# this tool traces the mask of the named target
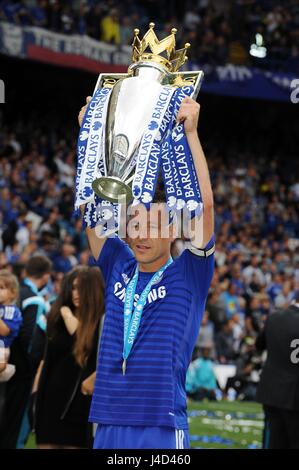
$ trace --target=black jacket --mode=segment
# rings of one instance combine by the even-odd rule
[[[288,410],[299,410],[299,363],[292,362],[291,355],[294,350],[291,346],[291,342],[295,339],[299,339],[299,308],[292,305],[285,310],[276,312],[270,315],[266,323],[264,333],[257,339],[257,348],[261,350],[266,348],[268,353],[266,362],[263,369],[257,393],[257,401],[265,405]]]
[[[99,340],[99,326],[96,330],[93,340],[92,349],[85,367],[81,368],[76,362],[72,352],[75,340],[75,335],[71,336],[68,332],[61,317],[56,326],[55,336],[51,339],[47,334],[47,343],[44,358],[44,363],[38,387],[36,414],[37,426],[41,417],[45,418],[49,414],[57,419],[75,423],[87,423],[91,401],[91,397],[81,394],[81,383],[96,370],[98,342]]]
[[[43,354],[45,345],[45,333],[40,329],[36,323],[38,308],[37,300],[44,303],[44,299],[40,296],[37,296],[30,287],[23,283],[22,283],[20,288],[19,307],[20,307],[23,319],[23,323],[17,337],[12,344],[11,349],[10,362],[16,366],[16,372],[14,376],[11,380],[22,380],[26,379],[31,380],[33,379]]]

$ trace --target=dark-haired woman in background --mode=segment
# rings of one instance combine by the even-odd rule
[[[36,380],[38,384],[35,419],[36,441],[40,449],[71,448],[87,448],[92,447],[92,426],[88,421],[88,417],[95,374],[100,323],[104,308],[103,280],[99,268],[78,266],[64,277],[59,295],[52,307],[48,317],[47,330],[47,345],[44,358],[41,364]]]

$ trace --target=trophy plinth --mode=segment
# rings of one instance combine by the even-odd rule
[[[92,187],[95,193],[100,197],[110,202],[115,203],[121,202],[121,200],[125,200],[128,204],[133,200],[133,196],[131,187],[123,182],[120,178],[114,177],[101,177],[94,180],[92,184]]]

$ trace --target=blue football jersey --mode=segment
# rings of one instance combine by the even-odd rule
[[[0,340],[3,341],[6,348],[10,347],[15,337],[17,336],[23,321],[21,311],[14,305],[0,305],[0,318],[6,325],[10,330],[9,336],[0,336]]]
[[[124,322],[123,315],[126,288],[135,271],[136,261],[130,248],[118,238],[108,238],[105,243],[97,262],[102,271],[106,283],[105,298],[106,306],[104,323],[100,346],[95,386],[89,421],[104,424],[117,425],[166,426],[178,429],[188,429],[185,386],[186,374],[197,337],[214,269],[214,254],[204,257],[196,254],[187,249],[167,267],[163,274],[152,287],[144,307],[137,335],[127,362],[126,374],[122,375],[123,331]],[[135,295],[135,303],[154,273],[140,272]],[[214,244],[214,235],[204,249],[209,250]]]

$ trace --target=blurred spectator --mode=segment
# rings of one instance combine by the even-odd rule
[[[120,40],[121,44],[128,45],[132,44],[132,34],[133,26],[129,16],[125,16],[121,19],[120,30]]]
[[[48,26],[47,25],[47,17],[48,1],[46,0],[37,0],[36,4],[31,7],[30,12],[31,10],[31,15],[32,21],[35,26],[44,27]]]
[[[264,277],[262,272],[260,268],[259,267],[259,260],[258,256],[253,256],[251,260],[250,261],[250,265],[247,266],[243,271],[243,276],[246,283],[249,284],[252,282],[255,282],[255,284],[262,285],[264,282]]]
[[[74,226],[74,230],[72,236],[72,243],[75,247],[77,253],[81,253],[88,248],[88,244],[87,239],[83,230],[82,229],[82,225],[81,220],[77,220]]]
[[[232,320],[226,320],[223,325],[221,330],[216,335],[215,342],[216,340],[216,349],[218,361],[222,364],[231,363],[235,358],[236,354],[234,348],[234,338],[233,327],[234,325]]]
[[[255,348],[255,343],[254,339],[250,337],[246,337],[241,347],[239,356],[236,360],[236,374],[234,377],[228,378],[224,392],[226,396],[232,387],[237,393],[237,398],[241,400],[250,401],[254,401],[256,396],[257,385],[259,378],[258,372],[261,368],[261,359],[256,355]]]
[[[65,5],[62,10],[61,13],[61,24],[62,32],[65,34],[71,34],[75,31],[74,28],[74,15],[71,9],[70,5]]]
[[[65,243],[62,246],[61,253],[53,259],[54,268],[57,272],[61,272],[66,273],[76,266],[78,262],[75,256],[74,255],[75,251],[75,247],[72,245]]]
[[[220,298],[224,303],[225,308],[227,317],[229,319],[231,318],[233,314],[238,313],[240,310],[239,300],[237,295],[236,294],[237,289],[235,284],[231,282],[230,282],[227,290],[221,294]]]
[[[215,357],[214,344],[214,327],[213,322],[211,322],[209,318],[209,314],[208,310],[205,310],[202,320],[200,329],[195,348],[196,348],[195,352],[201,350],[207,346],[205,345],[210,345],[211,350],[210,353],[211,357]]]
[[[194,400],[200,401],[206,398],[212,400],[216,400],[216,393],[217,383],[215,374],[213,368],[214,364],[210,358],[211,345],[207,345],[203,349],[202,353],[202,357],[195,360],[190,364],[187,372],[186,381],[186,387],[187,395]]]
[[[7,386],[5,392],[5,401],[3,425],[0,436],[0,447],[3,449],[15,449],[23,446],[29,430],[28,425],[27,408],[34,376],[41,359],[44,349],[45,344],[44,321],[47,307],[44,299],[38,292],[48,283],[52,266],[50,260],[45,257],[35,256],[30,259],[26,265],[26,276],[21,285],[19,303],[21,309],[23,320],[19,335],[12,344],[10,362],[16,367],[16,371],[13,377],[7,382]]]
[[[69,187],[72,187],[74,182],[75,170],[73,164],[74,159],[74,155],[70,152],[64,160],[63,156],[63,152],[61,151],[55,156],[54,161],[56,163],[58,170],[60,183],[65,185]]]
[[[9,359],[10,353],[10,347],[15,338],[18,336],[19,330],[23,322],[22,315],[16,304],[18,299],[19,287],[18,279],[9,270],[0,270],[0,378],[2,373],[4,370],[2,361],[5,360],[4,366]]]
[[[257,393],[257,401],[263,404],[265,415],[265,420],[263,448],[276,449],[299,449],[299,399],[298,376],[298,349],[297,338],[299,338],[299,289],[294,296],[294,301],[285,308],[279,309],[268,318],[262,331],[258,337],[256,343],[257,349],[261,351],[267,350],[267,357],[262,371]]]
[[[40,226],[39,229],[39,233],[42,237],[44,233],[47,233],[50,238],[51,238],[53,242],[56,240],[60,240],[61,231],[60,228],[58,221],[60,216],[56,209],[53,209],[45,220]]]
[[[251,298],[249,302],[249,306],[247,314],[247,317],[250,321],[252,335],[254,332],[258,333],[262,327],[263,325],[263,312],[261,306],[261,299],[259,295],[256,295]]]
[[[234,342],[233,347],[236,354],[238,354],[238,353],[240,349],[240,345],[243,338],[244,332],[244,319],[243,317],[241,321],[241,319],[239,314],[236,313],[231,316],[232,323],[233,336]]]
[[[101,26],[102,20],[105,14],[104,11],[103,4],[101,3],[97,3],[93,6],[94,7],[89,9],[86,16],[86,33],[93,38],[97,39],[101,38]]]
[[[221,301],[219,292],[215,289],[215,290],[211,292],[208,296],[207,303],[207,309],[209,313],[209,316],[215,327],[215,331],[219,331],[221,329],[222,325],[226,318],[226,313],[224,303]]]
[[[287,281],[283,283],[282,289],[275,299],[275,307],[282,309],[286,308],[290,304],[294,297],[294,293],[292,287],[291,281]]]
[[[121,35],[119,17],[119,13],[117,9],[112,9],[108,15],[102,20],[101,25],[101,29],[102,33],[101,38],[104,41],[109,43],[120,44],[121,40]]]
[[[33,389],[33,393],[37,392],[35,424],[37,442],[39,449],[68,448],[92,448],[92,425],[88,422],[88,418],[94,384],[99,336],[99,327],[104,307],[103,280],[98,267],[88,268],[80,266],[73,270],[64,277],[61,290],[49,313],[46,332],[47,338],[47,348],[36,377]],[[59,394],[55,393],[59,382]]]
[[[288,0],[282,3],[253,0],[242,2],[222,2],[211,0],[204,0],[196,2],[178,2],[173,0],[163,3],[153,0],[136,4],[130,0],[116,1],[104,0],[100,2],[68,2],[64,0],[32,0],[28,6],[27,2],[6,0],[1,3],[0,19],[23,26],[30,25],[48,28],[53,31],[68,34],[86,34],[93,38],[118,45],[131,43],[135,26],[141,28],[143,33],[148,27],[149,21],[156,21],[156,30],[162,33],[169,33],[172,27],[178,28],[177,40],[180,48],[184,42],[191,42],[192,48],[189,54],[193,60],[202,64],[223,65],[227,63],[240,64],[250,64],[261,67],[289,71],[296,74],[299,70],[299,8],[296,1]],[[260,34],[267,51],[267,55],[263,60],[249,55],[250,47],[256,40],[256,34]],[[169,23],[166,23],[165,11],[168,12]]]
[[[57,32],[62,32],[63,30],[63,24],[61,16],[62,16],[62,7],[59,1],[57,0],[52,0],[50,6],[49,4],[48,13],[48,24],[50,29]]]
[[[201,19],[198,13],[197,8],[194,7],[187,11],[186,12],[184,19],[183,25],[186,29],[191,31],[197,29],[197,28],[200,23]]]

